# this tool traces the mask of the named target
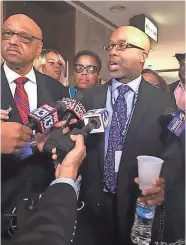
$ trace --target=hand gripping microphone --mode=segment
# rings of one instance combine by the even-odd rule
[[[50,129],[50,128],[64,117],[65,113],[67,110],[65,103],[62,102],[62,101],[58,101],[51,104],[52,105],[45,104],[31,112],[28,116],[29,122],[27,126],[31,128],[32,130],[36,130],[36,132],[44,133],[45,132]]]
[[[103,117],[103,111],[107,111],[104,109],[99,109],[95,111],[101,110],[100,111],[100,113],[93,113],[93,111],[90,112],[92,112],[92,116],[90,116],[89,111],[85,116],[88,114],[87,122],[85,126],[81,129],[75,128],[72,130],[67,134],[63,136],[62,137],[61,132],[58,131],[60,130],[53,130],[48,140],[45,144],[43,149],[47,152],[51,152],[53,148],[56,148],[56,152],[58,157],[58,163],[61,163],[64,158],[68,152],[69,152],[74,148],[75,144],[72,140],[71,141],[70,135],[75,135],[82,134],[86,142],[86,140],[87,136],[94,131],[97,130],[97,132],[103,132],[103,127],[105,127],[105,121],[109,121]],[[108,115],[108,113],[105,114]]]

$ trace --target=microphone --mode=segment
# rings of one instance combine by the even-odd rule
[[[51,104],[52,105],[44,104],[30,113],[28,116],[29,123],[27,125],[28,127],[37,132],[43,133],[50,129],[51,127],[63,118],[65,113],[67,109],[65,103],[62,102],[62,101],[58,101]]]
[[[165,139],[169,130],[171,132],[178,137],[180,137],[184,131],[185,129],[185,113],[181,110],[176,110],[170,107],[166,109],[164,115],[160,117],[160,123],[162,127],[164,132],[162,135],[162,139]]]
[[[108,111],[104,108],[100,109],[89,110],[84,116],[84,121],[85,125],[88,125],[90,123],[90,119],[99,118],[100,124],[100,126],[98,127],[96,127],[89,132],[92,133],[100,133],[104,132],[104,131],[108,124]]]
[[[179,137],[184,133],[185,129],[185,112],[179,109],[175,114],[172,119],[168,125],[168,130],[178,137]]]
[[[62,103],[64,103],[67,109],[63,118],[66,122],[67,123],[63,126],[65,127],[69,124],[72,118],[75,118],[81,121],[83,120],[84,115],[86,112],[86,111],[82,103],[81,102],[83,98],[83,96],[82,92],[78,91],[76,94],[75,98],[72,99],[68,98],[64,98],[62,99]]]
[[[58,163],[61,163],[64,158],[68,152],[69,152],[74,148],[75,144],[72,140],[71,141],[70,135],[76,135],[80,134],[83,135],[84,139],[86,140],[89,134],[93,132],[103,132],[103,127],[105,127],[105,121],[107,122],[108,120],[108,116],[106,116],[106,120],[104,116],[109,114],[107,113],[102,113],[105,112],[105,109],[101,109],[97,109],[95,110],[89,111],[85,116],[86,118],[86,123],[88,119],[88,123],[81,129],[76,128],[72,129],[69,133],[63,136],[62,136],[60,131],[54,129],[50,135],[49,139],[48,140],[45,144],[43,148],[45,152],[51,152],[53,148],[56,148],[56,152],[58,157]],[[87,115],[88,113],[88,117],[86,117]],[[98,111],[98,110],[99,110],[99,114]]]

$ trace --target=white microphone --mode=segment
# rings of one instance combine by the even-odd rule
[[[100,108],[102,109],[97,109],[89,110],[86,114],[85,112],[84,119],[85,126],[88,125],[91,120],[95,118],[98,118],[100,122],[100,126],[95,128],[90,132],[91,134],[100,133],[104,132],[106,127],[108,126],[108,115],[109,115],[107,110],[105,109],[107,108]]]

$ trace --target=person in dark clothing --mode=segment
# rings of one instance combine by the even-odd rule
[[[169,91],[169,88],[165,80],[159,75],[154,71],[150,69],[143,69],[142,74],[145,80],[150,83],[161,88],[165,91]]]
[[[74,59],[74,77],[73,75],[74,81],[74,87],[70,87],[69,89],[69,93],[72,98],[73,98],[78,90],[82,90],[87,88],[91,88],[100,84],[100,71],[102,67],[102,63],[101,60],[97,54],[90,50],[82,50],[77,53]]]
[[[64,97],[69,97],[68,89],[61,84],[56,80],[35,70],[33,67],[33,62],[36,56],[40,54],[42,47],[42,32],[38,25],[33,20],[27,16],[22,14],[17,14],[9,17],[3,24],[1,31],[2,40],[1,43],[1,51],[4,62],[1,67],[1,109],[6,110],[11,107],[12,110],[6,122],[14,122],[26,125],[28,124],[28,114],[45,103],[50,104],[56,101],[60,100]],[[48,186],[54,177],[54,169],[51,157],[45,153],[33,153],[28,140],[26,145],[22,145],[19,153],[14,154],[1,154],[1,170],[2,176],[1,181],[1,204],[2,220],[1,227],[3,234],[7,233],[7,214],[10,214],[16,205],[18,193],[22,192],[21,196],[29,195],[28,190],[23,190],[27,184],[31,187],[32,183],[40,194]]]
[[[175,55],[175,56],[177,60],[178,61],[180,66],[179,69],[179,74],[180,80],[177,81],[169,85],[171,91],[173,94],[176,88],[177,88],[180,83],[180,82],[185,85],[185,53],[178,53],[176,54]]]
[[[26,223],[17,233],[12,239],[11,241],[2,241],[1,245],[29,245],[33,244],[38,245],[44,244],[49,245],[69,245],[73,240],[75,232],[76,226],[77,204],[77,187],[75,183],[76,178],[79,167],[86,155],[86,149],[84,145],[84,141],[82,135],[72,135],[71,138],[76,143],[75,147],[65,158],[61,164],[59,164],[55,172],[56,178],[51,184],[49,188],[44,192],[36,207]],[[12,150],[11,144],[4,146],[4,147],[2,152],[6,153]],[[55,153],[52,158],[56,158]],[[4,139],[4,136],[1,137]]]
[[[123,26],[113,31],[111,35],[110,39],[104,48],[108,53],[108,67],[112,80],[101,86],[90,89],[84,92],[84,105],[87,110],[92,110],[96,108],[106,108],[108,112],[108,125],[104,133],[91,135],[88,139],[87,152],[87,157],[81,170],[82,176],[82,183],[80,197],[85,204],[84,208],[78,212],[78,220],[76,237],[73,244],[83,245],[85,244],[108,245],[133,244],[130,235],[134,220],[136,203],[141,193],[138,186],[134,180],[138,174],[138,170],[136,157],[140,155],[150,155],[162,158],[164,162],[161,173],[161,177],[157,181],[148,191],[141,194],[145,195],[144,202],[149,205],[158,204],[157,210],[163,207],[164,193],[168,193],[174,185],[174,181],[179,179],[181,166],[179,146],[172,137],[166,138],[162,141],[161,135],[163,130],[160,124],[160,118],[168,107],[176,108],[175,101],[166,93],[160,88],[145,81],[142,75],[143,66],[150,50],[150,42],[147,36],[143,32],[136,28],[131,26]],[[153,241],[157,239],[154,231],[159,230],[160,223],[152,232]]]

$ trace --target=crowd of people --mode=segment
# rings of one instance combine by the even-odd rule
[[[66,64],[60,53],[54,49],[43,49],[43,37],[41,28],[27,15],[17,14],[9,17],[3,24],[1,32],[2,37],[1,50],[4,61],[1,68],[1,163],[2,173],[1,188],[2,244],[41,244],[108,245],[119,245],[124,244],[133,245],[130,234],[134,221],[136,202],[142,202],[149,206],[156,205],[156,211],[151,234],[151,244],[184,244],[185,236],[185,132],[177,136],[168,130],[166,110],[171,108],[175,115],[180,110],[185,113],[185,54],[175,54],[180,66],[179,71],[180,80],[168,86],[165,80],[154,71],[143,68],[150,51],[150,40],[144,32],[132,26],[123,26],[113,31],[104,49],[108,54],[108,69],[111,79],[102,85],[100,74],[102,67],[102,61],[98,54],[90,50],[81,50],[75,55],[73,63],[73,86],[67,87],[70,82],[66,80]],[[58,156],[55,147],[50,154],[43,152],[43,147],[49,136],[35,133],[27,126],[29,113],[44,104],[50,104],[63,98],[74,98],[78,90],[83,94],[82,103],[87,111],[104,107],[108,113],[108,124],[103,133],[89,135],[86,146],[82,135],[70,135],[71,139],[75,142],[75,147],[55,169],[54,162]],[[164,161],[160,177],[152,181],[152,187],[141,192],[138,185],[138,170],[136,157],[140,155],[148,155],[162,158]],[[61,129],[61,137],[70,132],[71,127],[66,126],[66,122],[60,121],[54,127]],[[38,152],[33,152],[29,142],[34,135],[37,140]],[[76,119],[72,127],[80,127]],[[81,177],[81,183],[77,183],[76,179]]]

